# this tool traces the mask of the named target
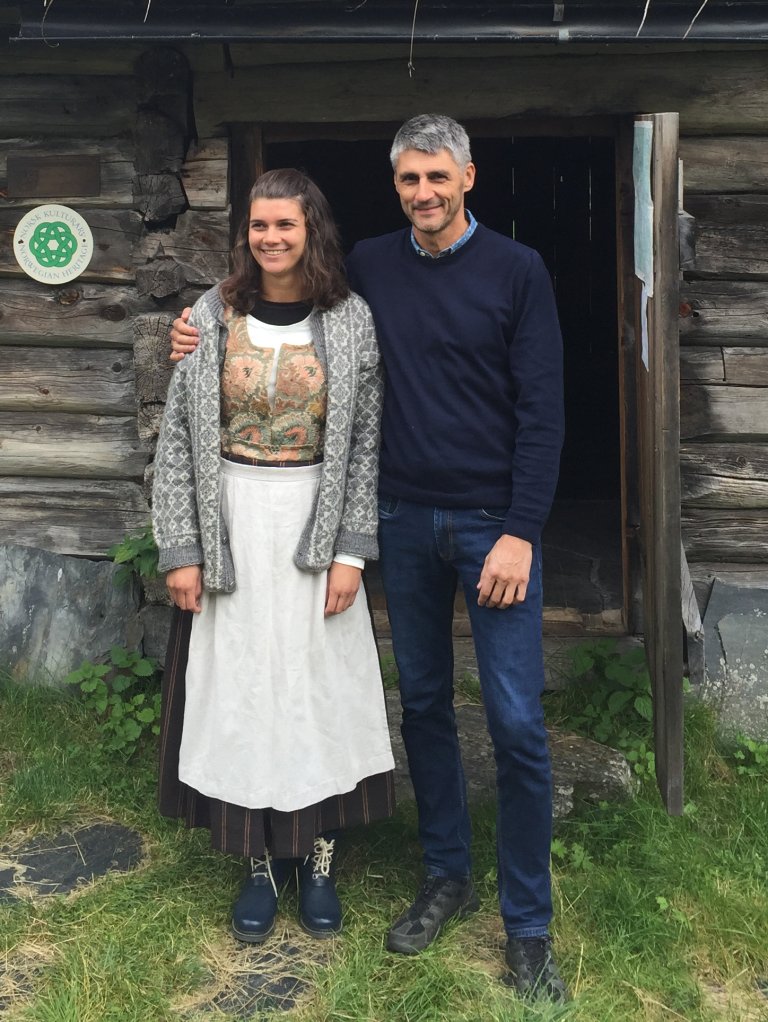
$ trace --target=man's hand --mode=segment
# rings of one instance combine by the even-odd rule
[[[202,591],[202,573],[200,565],[193,565],[173,569],[168,572],[166,578],[166,584],[170,595],[175,605],[183,610],[190,610],[198,614],[201,609],[200,599]]]
[[[477,587],[479,591],[478,602],[480,606],[503,609],[524,601],[526,594],[532,560],[532,546],[529,542],[504,533],[495,544],[486,558]]]
[[[199,331],[194,327],[190,327],[187,322],[191,313],[191,307],[186,307],[182,312],[180,317],[173,321],[170,335],[172,348],[171,361],[180,361],[185,355],[194,351],[199,343]]]
[[[326,603],[324,613],[326,617],[341,613],[346,610],[354,603],[361,582],[361,569],[353,566],[334,561],[328,570],[327,577]]]

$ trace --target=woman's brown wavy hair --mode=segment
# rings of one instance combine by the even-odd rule
[[[292,199],[298,202],[305,216],[307,237],[302,266],[306,287],[305,299],[321,310],[330,309],[349,295],[349,288],[344,270],[339,235],[328,201],[314,182],[304,173],[295,169],[276,169],[264,173],[256,180],[249,194],[247,213],[240,227],[232,252],[233,273],[219,286],[223,302],[243,314],[249,313],[260,293],[261,271],[250,250],[248,240],[251,203],[257,199]]]

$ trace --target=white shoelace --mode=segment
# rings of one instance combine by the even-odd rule
[[[314,843],[314,849],[312,854],[313,866],[313,876],[321,876],[328,877],[330,873],[330,868],[334,851],[335,839],[328,841],[321,837],[316,837]]]
[[[275,880],[272,872],[271,863],[271,857],[266,850],[264,858],[250,858],[251,876],[268,876],[276,897],[278,893]]]

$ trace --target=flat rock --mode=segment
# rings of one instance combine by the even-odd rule
[[[56,554],[30,547],[0,544],[0,650],[5,666],[16,680],[61,686],[64,677],[84,660],[96,661],[105,657],[113,645],[137,648],[141,635],[137,617],[138,595],[132,586],[118,587],[113,583],[117,566],[112,563]]]
[[[715,707],[723,732],[739,732],[759,740],[768,740],[768,588],[734,586],[715,578],[704,618],[705,679],[698,691],[702,698]]]
[[[623,801],[635,792],[635,781],[628,763],[621,753],[588,739],[573,734],[550,730],[549,737],[553,778],[553,816],[560,819],[572,811],[576,799],[584,798],[593,801]],[[469,800],[475,802],[495,795],[495,763],[492,745],[486,726],[484,708],[479,704],[456,705],[456,714]],[[414,798],[404,747],[399,728],[401,712],[398,691],[388,691],[386,695],[390,732],[395,760],[395,785],[398,798],[405,800]]]
[[[73,831],[65,831],[52,837],[41,835],[16,848],[0,847],[0,860],[4,868],[0,872],[0,899],[7,900],[20,895],[39,897],[67,893],[109,873],[126,872],[135,867],[142,858],[143,840],[139,833],[119,824],[106,822],[93,824]]]

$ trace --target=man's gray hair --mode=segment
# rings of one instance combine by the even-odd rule
[[[471,161],[470,140],[464,127],[452,118],[442,114],[421,114],[410,119],[402,125],[395,136],[390,153],[390,160],[395,170],[399,156],[406,150],[411,149],[434,155],[444,149],[448,150],[459,167],[464,170]]]

